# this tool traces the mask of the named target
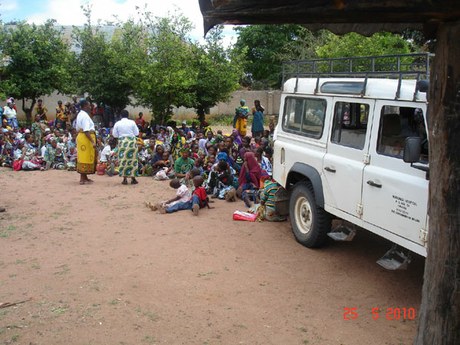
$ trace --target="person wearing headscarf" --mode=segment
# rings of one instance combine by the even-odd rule
[[[77,171],[80,175],[80,184],[84,184],[94,182],[87,177],[88,174],[94,174],[96,170],[97,159],[95,126],[89,114],[91,113],[91,105],[89,101],[82,99],[79,104],[81,109],[77,115],[76,122],[76,129],[78,133],[76,141],[77,145]]]
[[[116,122],[113,128],[113,136],[118,139],[118,148],[119,170],[119,176],[123,177],[122,185],[128,184],[127,178],[131,177],[131,184],[137,184],[136,176],[138,175],[139,162],[138,161],[138,148],[137,137],[139,134],[139,129],[135,122],[135,121],[129,119],[129,114],[127,110],[122,110],[120,114],[122,118],[117,122]]]
[[[198,143],[199,149],[198,154],[202,153],[206,156],[208,155],[208,151],[206,145],[208,140],[203,138],[201,139],[200,139]]]
[[[17,118],[17,113],[14,105],[14,101],[12,97],[7,100],[7,104],[4,108],[3,111],[3,115],[6,119],[9,126],[14,129],[14,128],[18,128],[19,126]]]
[[[255,100],[254,103],[254,107],[252,110],[253,118],[251,130],[252,134],[252,137],[260,137],[263,135],[264,127],[264,107],[260,104],[260,100]]]
[[[246,152],[244,155],[244,162],[241,168],[238,180],[239,185],[237,191],[238,196],[242,198],[248,208],[251,206],[251,198],[254,202],[256,197],[256,192],[259,188],[260,183],[260,179],[262,174],[261,168],[253,152]]]
[[[235,109],[235,115],[233,123],[233,128],[234,128],[238,131],[241,136],[246,136],[247,130],[247,119],[249,115],[249,109],[246,105],[245,106],[246,102],[243,98],[240,101],[240,106]]]
[[[251,183],[257,188],[260,184],[261,168],[253,152],[245,152],[244,157],[244,162],[241,168],[238,181],[240,186]]]
[[[233,129],[232,132],[231,136],[233,139],[233,143],[234,143],[238,146],[242,144],[242,137],[239,132],[235,129]]]

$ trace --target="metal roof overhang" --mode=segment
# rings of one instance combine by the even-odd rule
[[[394,0],[381,1],[369,0],[268,0],[261,1],[252,0],[199,0],[200,6],[204,21],[204,33],[217,24],[284,24],[288,23],[301,24],[311,30],[326,29],[338,34],[342,34],[352,31],[367,35],[380,31],[399,32],[408,28],[424,31],[427,37],[435,37],[438,23],[458,20],[460,16],[460,0],[412,0],[408,1]]]

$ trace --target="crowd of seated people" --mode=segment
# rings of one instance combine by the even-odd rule
[[[175,122],[170,122],[168,126],[152,125],[144,121],[136,121],[141,130],[137,141],[138,149],[139,175],[161,180],[177,179],[193,188],[192,180],[197,174],[203,178],[203,186],[210,197],[225,199],[227,194],[236,195],[243,200],[248,207],[253,203],[258,202],[259,189],[263,186],[263,181],[271,177],[272,144],[273,124],[259,136],[253,138],[248,136],[242,137],[236,129],[225,135],[221,130],[215,132],[205,121],[199,127],[195,121],[190,128],[185,121],[178,127]],[[38,113],[31,127],[10,126],[7,121],[3,121],[0,136],[0,165],[18,170],[47,170],[52,169],[75,170],[77,157],[76,150],[76,131],[69,122],[63,126],[62,122],[47,122]],[[118,171],[117,139],[111,135],[111,128],[99,127],[97,131],[98,164],[96,170],[99,175],[114,176]]]

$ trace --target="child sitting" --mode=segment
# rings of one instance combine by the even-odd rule
[[[199,212],[199,209],[202,208],[206,207],[210,209],[212,208],[209,204],[209,199],[206,192],[205,188],[202,185],[204,181],[203,177],[202,177],[198,175],[198,176],[193,177],[193,183],[195,188],[192,195],[192,210],[194,215],[197,216]]]
[[[76,170],[77,153],[75,147],[70,147],[70,148],[67,153],[67,168],[69,171],[73,171]]]
[[[153,206],[149,203],[146,205],[154,211],[158,209],[161,214],[168,213],[172,213],[181,210],[192,209],[192,196],[189,190],[186,185],[180,183],[180,179],[172,179],[170,182],[170,187],[176,189],[176,196],[171,199]]]

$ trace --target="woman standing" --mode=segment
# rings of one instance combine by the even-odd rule
[[[259,100],[255,100],[254,103],[254,108],[252,109],[253,119],[251,131],[252,133],[252,137],[254,138],[258,137],[262,137],[264,129],[264,107],[262,106],[261,105]]]
[[[7,121],[9,126],[14,129],[15,128],[19,128],[19,124],[18,123],[16,110],[14,105],[14,101],[11,97],[7,100],[7,104],[4,108],[3,114]]]
[[[122,185],[128,184],[127,178],[131,176],[131,184],[137,184],[138,182],[135,177],[138,175],[138,154],[137,137],[139,134],[139,130],[135,122],[135,121],[129,119],[129,114],[127,110],[121,110],[121,119],[114,125],[112,134],[116,138],[118,138],[118,147],[119,169],[119,176],[123,177]]]
[[[89,102],[83,99],[79,104],[81,109],[78,114],[76,120],[76,129],[78,133],[76,140],[77,148],[77,172],[80,173],[80,184],[92,183],[93,180],[88,179],[87,175],[95,173],[97,161],[95,126],[89,114],[91,113],[91,106]]]

